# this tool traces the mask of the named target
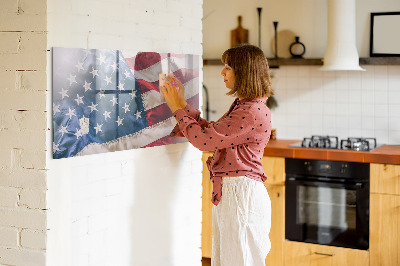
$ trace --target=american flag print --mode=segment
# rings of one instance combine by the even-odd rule
[[[192,107],[199,108],[199,55],[146,52],[136,52],[116,50],[68,48],[54,47],[52,51],[53,123],[53,158],[55,159],[140,148],[171,144],[188,141],[183,138],[168,137],[177,122],[174,118],[166,103],[162,99],[159,88],[159,74],[163,73],[167,74],[171,73],[185,85],[185,98]]]

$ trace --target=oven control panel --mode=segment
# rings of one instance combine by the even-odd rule
[[[341,178],[369,179],[369,163],[348,162],[338,161],[316,160],[298,159],[286,158],[286,162],[285,166],[286,170],[286,174],[294,175],[307,176],[321,176]]]

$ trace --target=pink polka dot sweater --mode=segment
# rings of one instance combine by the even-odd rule
[[[191,144],[202,151],[214,151],[214,155],[208,158],[207,163],[213,185],[213,193],[211,201],[214,205],[218,205],[222,197],[221,181],[224,176],[245,176],[263,182],[267,179],[261,163],[263,155],[264,149],[269,140],[271,127],[271,120],[270,111],[266,105],[267,96],[264,98],[235,100],[226,114],[224,114],[217,122],[209,122],[200,117],[200,111],[196,110],[187,104],[185,110],[181,109],[177,110],[174,115],[179,124],[174,129],[170,136],[181,137],[186,137]]]

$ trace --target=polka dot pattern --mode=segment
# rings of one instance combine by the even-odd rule
[[[173,114],[178,122],[170,136],[185,137],[197,148],[203,151],[215,151],[213,156],[207,160],[207,164],[213,184],[213,195],[211,200],[216,206],[222,198],[221,181],[224,176],[245,176],[263,182],[267,179],[261,163],[264,149],[269,140],[269,134],[271,127],[270,111],[265,105],[267,98],[258,98],[256,99],[236,99],[232,104],[229,110],[217,122],[209,122],[200,117],[200,112],[187,105],[186,110],[180,109]]]

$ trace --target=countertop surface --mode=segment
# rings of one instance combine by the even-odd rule
[[[343,150],[329,149],[309,148],[293,147],[288,146],[302,141],[300,140],[270,140],[264,151],[264,156],[271,156],[291,158],[313,159],[320,160],[349,161],[354,162],[377,163],[396,164],[400,164],[400,145],[383,145],[371,151],[361,151]]]

